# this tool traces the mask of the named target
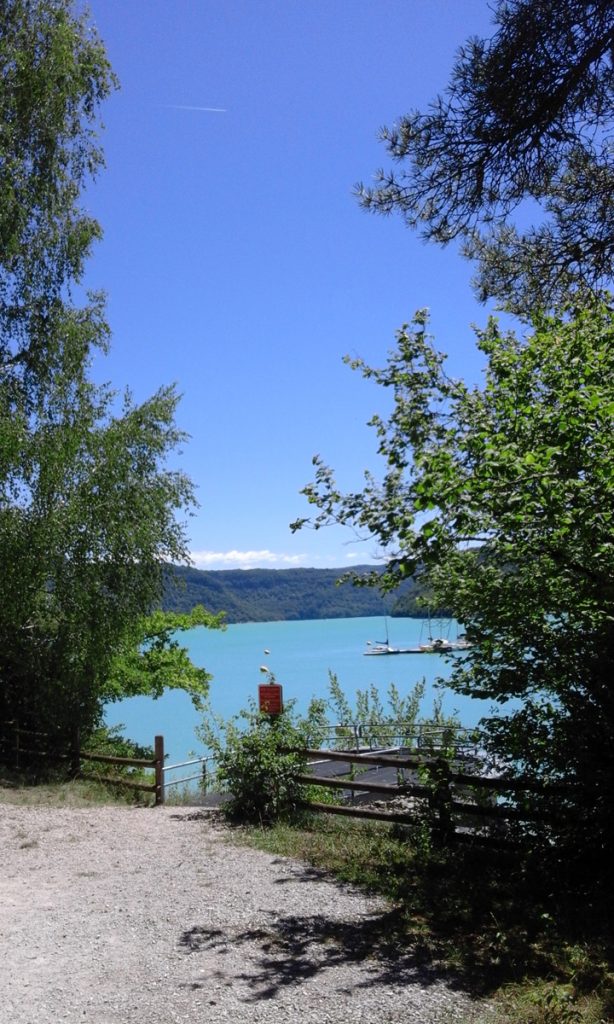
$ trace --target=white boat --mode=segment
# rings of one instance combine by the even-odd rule
[[[386,621],[386,641],[367,641],[367,649],[363,653],[367,656],[388,656],[406,654],[419,654],[425,652],[420,646],[416,646],[407,648],[394,647],[390,645],[388,633],[388,626]]]
[[[363,652],[365,656],[379,656],[394,655],[414,653],[420,653],[419,648],[398,648],[388,645],[380,643],[373,644],[366,642],[369,649]]]
[[[363,653],[367,656],[386,656],[406,654],[441,654],[461,652],[468,649],[471,645],[462,634],[454,641],[442,636],[436,637],[431,636],[431,621],[429,616],[428,622],[429,628],[428,642],[421,642],[415,646],[402,648],[391,646],[389,642],[387,623],[386,624],[386,641],[367,642],[367,649]]]
[[[448,639],[440,637],[433,638],[429,637],[428,643],[422,644],[419,645],[419,650],[423,653],[441,653],[450,652],[456,649],[456,644]]]
[[[459,652],[470,648],[471,644],[466,638],[465,634],[457,634],[456,640],[450,640],[449,635],[453,620],[449,620],[446,628],[447,636],[433,636],[433,631],[429,614],[428,622],[429,632],[427,643],[420,642],[419,646],[422,653],[450,653]],[[443,633],[443,620],[438,620],[441,622],[440,633]]]

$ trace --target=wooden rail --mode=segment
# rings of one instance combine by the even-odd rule
[[[155,767],[155,759],[143,759],[106,755],[85,751],[80,751],[80,759],[96,762],[139,767]]]
[[[489,820],[531,822],[558,820],[557,811],[531,810],[493,801],[488,804],[466,800],[466,790],[489,791],[494,797],[525,791],[549,796],[569,791],[569,786],[562,783],[542,784],[535,780],[521,777],[509,778],[504,776],[488,777],[456,769],[454,763],[443,758],[385,753],[289,748],[285,751],[299,754],[309,762],[312,770],[315,762],[321,767],[324,762],[342,762],[355,767],[342,776],[300,774],[299,781],[305,785],[344,791],[379,794],[384,797],[413,796],[424,802],[431,812],[440,841],[466,841],[475,835],[476,822]],[[416,822],[416,812],[411,810],[388,811],[383,808],[358,807],[353,804],[334,804],[305,799],[300,806],[322,813],[410,825]],[[355,773],[357,765],[372,765],[395,768],[400,774],[403,770],[423,771],[431,777],[428,784],[400,779],[396,784],[370,781]],[[463,821],[473,823],[468,831]]]
[[[306,785],[325,786],[329,788],[336,788],[344,790],[352,790],[376,793],[393,797],[399,795],[425,795],[430,791],[425,786],[406,783],[395,784],[387,783],[374,783],[366,781],[361,781],[359,777],[353,779],[349,778],[323,778],[319,776],[309,775],[298,775],[298,781]]]
[[[156,736],[154,740],[154,759],[135,758],[98,754],[94,752],[79,750],[79,759],[119,766],[147,767],[154,769],[154,783],[148,783],[133,781],[129,779],[111,775],[97,776],[97,780],[109,784],[131,789],[135,791],[154,793],[154,802],[157,807],[164,803],[164,741],[162,736]],[[79,771],[80,776],[83,772]]]
[[[21,769],[24,755],[28,758],[34,758],[37,763],[42,759],[58,761],[71,761],[73,772],[76,771],[77,763],[74,736],[68,737],[66,732],[57,733],[27,728],[14,719],[0,723],[2,727],[0,733],[3,751],[10,756],[10,761],[17,770]],[[12,739],[12,744],[6,740],[9,735]],[[24,736],[26,739],[25,746],[23,740]]]
[[[370,764],[399,768],[418,768],[428,763],[432,763],[433,758],[385,753],[354,751],[341,751],[335,750],[287,747],[281,747],[282,752],[297,753],[305,756],[307,760],[319,759],[320,760]]]
[[[153,794],[155,806],[164,803],[164,741],[162,736],[155,736],[154,741],[154,758],[125,757],[103,754],[93,751],[81,750],[78,731],[74,730],[70,739],[65,738],[63,743],[55,750],[49,742],[57,739],[51,733],[24,728],[14,721],[3,723],[12,727],[13,743],[11,751],[15,768],[20,769],[22,755],[28,755],[37,759],[51,759],[55,761],[71,760],[72,764],[72,776],[84,778],[81,761],[94,762],[122,767],[146,768],[153,769],[154,775],[151,783],[115,775],[100,775],[95,777],[98,782]],[[22,742],[22,737],[30,737],[30,745],[26,747]]]
[[[415,815],[398,812],[386,812],[369,808],[363,808],[350,805],[337,805],[307,801],[301,801],[300,806],[307,810],[361,819],[377,820],[393,824],[401,824],[410,825],[415,822]]]
[[[480,776],[450,768],[451,762],[444,758],[435,756],[392,754],[388,753],[343,751],[322,749],[283,747],[282,751],[298,753],[304,756],[313,763],[314,759],[322,761],[335,761],[370,764],[401,769],[413,769],[428,768],[437,765],[444,766],[450,779],[456,783],[503,792],[510,791],[530,791],[544,794],[565,792],[570,787],[565,783],[542,783],[530,778],[519,776],[512,778],[501,776]]]

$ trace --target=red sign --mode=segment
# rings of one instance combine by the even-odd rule
[[[283,699],[282,686],[274,682],[269,684],[262,684],[258,686],[259,694],[259,708],[260,712],[272,715],[278,715],[282,713],[283,709]]]

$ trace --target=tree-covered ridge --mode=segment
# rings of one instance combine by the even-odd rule
[[[391,615],[396,616],[425,615],[424,609],[417,604],[418,586],[411,580],[396,594],[383,595],[371,587],[354,586],[349,582],[338,583],[344,570],[304,568],[278,570],[262,569],[240,570],[201,570],[175,566],[167,583],[163,603],[164,610],[188,611],[200,603],[213,613],[225,611],[227,623]],[[373,566],[362,566],[355,569],[357,575],[373,572]]]

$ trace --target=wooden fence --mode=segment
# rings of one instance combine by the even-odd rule
[[[70,775],[74,778],[84,778],[82,762],[94,762],[116,767],[153,769],[152,781],[135,780],[125,776],[106,774],[97,775],[96,780],[110,785],[153,794],[155,806],[164,803],[164,740],[161,735],[154,738],[154,758],[121,757],[81,749],[78,731],[74,731],[69,735],[27,729],[15,721],[3,722],[3,758],[17,770],[44,762],[68,765]]]
[[[142,792],[149,792],[154,794],[154,802],[156,806],[164,804],[164,741],[163,736],[156,736],[154,740],[154,759],[144,759],[107,755],[81,750],[79,752],[79,761],[97,762],[114,766],[149,768],[154,770],[154,779],[153,783],[137,782],[125,777],[105,775],[96,776],[97,781]],[[83,773],[79,764],[79,776],[83,778]]]
[[[69,770],[75,775],[78,770],[78,738],[76,733],[63,730],[47,731],[31,729],[16,720],[5,720],[0,723],[0,752],[3,762],[18,770],[26,768],[36,776],[41,762],[50,762],[69,765]]]
[[[414,798],[413,807],[406,809],[386,810],[382,807],[363,807],[347,801],[339,804],[305,800],[301,806],[318,812],[406,825],[415,824],[420,811],[428,810],[433,824],[436,839],[442,844],[475,840],[476,836],[492,840],[492,836],[482,836],[484,826],[496,822],[528,822],[554,820],[557,816],[556,810],[525,809],[507,802],[512,795],[533,792],[546,798],[558,796],[568,788],[563,785],[546,785],[527,778],[498,776],[494,777],[463,770],[457,762],[441,757],[426,757],[400,753],[347,751],[343,752],[324,749],[285,748],[287,752],[300,754],[310,762],[311,772],[299,775],[300,782],[307,786],[322,787],[355,795],[383,797],[382,803],[400,797]],[[397,782],[374,782],[373,768],[393,770],[397,777]],[[326,766],[337,762],[348,764],[348,771],[337,775],[325,774]],[[500,835],[496,841],[504,843],[506,838]],[[411,773],[411,779],[404,778],[406,771]],[[426,776],[429,782],[419,781]]]
[[[511,798],[526,793],[539,794],[544,800],[559,797],[569,788],[564,785],[546,785],[527,778],[484,775],[478,758],[447,757],[400,751],[309,749],[289,747],[284,751],[301,755],[311,770],[300,775],[298,780],[305,786],[341,791],[347,798],[343,803],[330,803],[311,799],[303,801],[303,807],[319,812],[406,825],[415,824],[421,813],[428,812],[436,840],[443,844],[493,838],[492,823],[528,822],[555,820],[559,814],[556,808],[523,808],[518,800],[513,804]],[[77,732],[60,744],[58,738],[21,727],[15,722],[3,722],[3,759],[18,769],[27,761],[31,764],[39,759],[67,763],[72,777],[84,777],[82,762],[94,762],[109,766],[153,769],[152,782],[114,774],[96,775],[97,781],[154,795],[155,806],[165,801],[164,772],[209,760],[201,757],[165,768],[163,736],[155,736],[154,757],[150,759],[123,757],[81,749]],[[355,802],[357,796],[363,801],[372,797],[381,797],[383,806],[361,806]],[[384,809],[387,801],[408,797],[408,807]],[[395,782],[378,780],[375,769],[395,778]],[[168,786],[203,776],[199,773],[184,779],[169,781]],[[505,843],[507,837],[498,830],[497,843]],[[331,774],[331,764],[340,766],[338,774]],[[463,770],[463,765],[477,766],[475,771]],[[484,835],[484,826],[490,826],[488,835]]]

